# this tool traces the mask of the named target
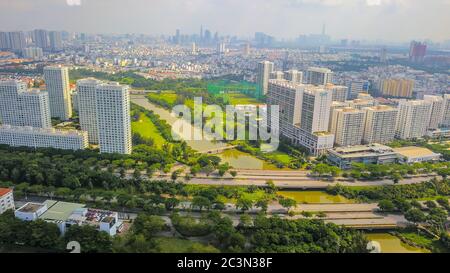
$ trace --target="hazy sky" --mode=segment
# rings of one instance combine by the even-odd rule
[[[438,41],[450,39],[450,0],[0,0],[0,30],[28,30],[39,28],[95,33],[126,33],[171,34],[178,28],[184,33],[198,33],[201,25],[213,31],[217,31],[221,34],[236,34],[242,36],[253,36],[255,31],[262,31],[279,38],[289,38],[296,37],[300,34],[321,33],[322,23],[326,24],[327,33],[334,38],[365,39],[373,40],[378,39],[390,41],[408,41],[412,39],[430,39]]]

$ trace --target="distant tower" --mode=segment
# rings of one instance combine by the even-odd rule
[[[203,41],[203,27],[201,24],[200,31],[200,42]]]
[[[322,36],[325,36],[326,34],[326,24],[324,23],[322,27]]]
[[[51,117],[58,118],[62,120],[68,120],[72,115],[72,109],[70,93],[69,76],[69,71],[67,67],[63,67],[59,65],[57,66],[48,66],[44,68],[44,77],[46,85],[46,89],[48,93],[50,105],[50,109]]]

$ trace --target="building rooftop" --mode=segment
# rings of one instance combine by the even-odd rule
[[[435,156],[439,154],[433,152],[430,150],[426,148],[414,146],[408,146],[406,147],[396,148],[392,149],[399,154],[405,157],[411,158],[412,157],[420,157]]]
[[[396,154],[396,152],[391,148],[387,146],[381,144],[373,143],[374,144],[364,145],[360,145],[345,147],[339,147],[332,149],[329,150],[330,153],[336,154],[340,156],[341,157],[350,158],[354,157],[371,156],[375,156],[385,154]]]
[[[45,206],[45,204],[33,203],[29,202],[31,203],[26,203],[25,205],[18,209],[19,212],[28,213],[32,213],[36,212]]]
[[[12,190],[8,188],[0,188],[0,197],[1,197],[11,192],[12,192]]]
[[[40,216],[41,219],[48,220],[57,220],[66,221],[73,212],[77,209],[85,207],[85,204],[71,203],[59,201],[48,200],[43,203],[48,205],[48,210]]]

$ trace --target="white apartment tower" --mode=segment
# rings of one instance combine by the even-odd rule
[[[396,137],[402,139],[410,139],[419,138],[425,135],[429,122],[432,109],[432,103],[422,100],[414,100],[408,101],[402,100],[404,101],[400,101],[398,108],[398,113],[396,125]]]
[[[271,62],[267,61],[264,61],[257,64],[257,80],[258,92],[259,90],[261,96],[267,94],[268,90],[268,83],[270,76],[271,72],[273,72],[274,66],[275,65]]]
[[[51,127],[51,122],[49,110],[49,100],[47,92],[43,92],[38,90],[27,90],[27,84],[23,82],[12,80],[7,81],[0,81],[0,123],[16,126],[29,126],[41,128],[47,128]]]
[[[324,86],[327,90],[331,90],[332,92],[332,101],[346,102],[348,95],[348,87],[344,86],[336,85],[332,84],[328,84]]]
[[[97,86],[101,84],[102,82],[96,79],[92,78],[77,80],[77,89],[78,111],[81,129],[88,132],[89,142],[94,144],[98,144],[98,132],[97,117],[96,96],[96,92]]]
[[[357,145],[361,144],[362,139],[364,130],[365,112],[361,110],[356,109],[349,107],[338,109],[333,110],[331,130],[335,137],[335,144],[342,146],[350,146]]]
[[[292,82],[297,83],[302,83],[303,81],[303,73],[300,71],[293,69],[284,72],[284,79],[285,79]]]
[[[62,120],[68,120],[72,115],[72,109],[70,92],[68,68],[60,66],[49,66],[44,68],[44,77],[47,91],[49,96],[50,104],[50,112],[52,117],[58,118]]]
[[[441,124],[442,127],[450,127],[450,94],[444,94],[443,100],[443,114]]]
[[[284,73],[281,71],[274,71],[270,73],[270,79],[281,80],[285,79],[284,78]]]
[[[131,136],[130,103],[129,90],[128,86],[120,85],[117,83],[105,83],[96,86],[96,107],[98,135],[98,140],[101,153],[110,153],[131,154],[132,149]]]
[[[444,104],[444,100],[441,96],[429,95],[424,95],[423,99],[426,101],[430,102],[432,104],[432,108],[430,118],[427,129],[437,129],[442,122],[443,116]]]
[[[391,142],[394,138],[395,134],[395,127],[397,116],[397,109],[389,106],[383,105],[370,107],[364,108],[362,109],[366,111],[365,129],[364,130],[363,141],[365,144],[378,143],[382,144]]]
[[[306,72],[306,82],[307,84],[320,85],[325,85],[332,82],[333,73],[330,69],[317,67],[310,67]]]
[[[332,91],[319,87],[308,85],[302,85],[304,89],[303,90],[302,104],[301,111],[301,118],[300,127],[306,131],[311,133],[320,132],[324,132],[328,131],[331,103],[332,105]]]

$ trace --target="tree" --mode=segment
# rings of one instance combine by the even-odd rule
[[[171,198],[166,198],[164,201],[165,208],[168,210],[172,210],[173,209],[177,206],[178,206],[180,202],[177,198],[173,197],[169,197]]]
[[[274,180],[268,180],[268,182],[267,180],[265,184],[266,186],[266,192],[269,193],[274,193],[278,191],[278,189],[275,185],[273,181]]]
[[[444,231],[444,225],[446,222],[448,217],[448,213],[444,210],[440,208],[432,208],[429,213],[426,221],[434,228],[438,231],[441,232],[443,229]]]
[[[394,204],[400,211],[404,213],[409,210],[412,206],[408,201],[402,198],[397,198],[393,200]]]
[[[410,208],[405,214],[405,219],[415,224],[423,222],[426,220],[426,216],[420,209],[414,208]]]
[[[237,171],[233,170],[232,171],[231,169],[230,174],[232,177],[236,177],[237,175]]]
[[[267,199],[261,199],[256,202],[255,206],[260,208],[263,213],[266,213],[268,208],[269,200]]]
[[[395,206],[393,202],[385,199],[386,200],[381,200],[378,204],[378,208],[382,211],[386,212],[393,211],[395,208]]]
[[[430,200],[429,200],[425,202],[425,206],[426,205],[428,209],[432,209],[437,207],[436,203],[434,201]]]
[[[98,231],[95,227],[88,225],[78,226],[80,225],[73,225],[68,228],[64,236],[64,242],[76,241],[80,243],[81,248],[81,252],[88,253],[106,253],[111,252],[112,248],[112,241],[110,235],[103,231]]]
[[[240,216],[240,221],[239,225],[243,227],[249,227],[253,225],[253,220],[251,216],[249,214],[245,213]]]
[[[243,211],[245,211],[251,209],[253,206],[253,202],[250,198],[242,197],[243,196],[239,197],[235,204],[236,208],[241,209]]]
[[[200,211],[204,208],[207,208],[209,211],[209,209],[211,206],[211,201],[207,198],[203,196],[195,196],[192,200],[192,207],[198,208]]]
[[[139,214],[137,218],[135,220],[133,226],[133,231],[138,234],[143,234],[147,240],[152,238],[158,233],[166,229],[167,227],[165,221],[159,216],[149,215],[143,214]]]
[[[294,200],[289,198],[281,198],[278,200],[281,206],[287,209],[287,211],[288,213],[291,207],[295,207],[297,204],[298,203]]]

